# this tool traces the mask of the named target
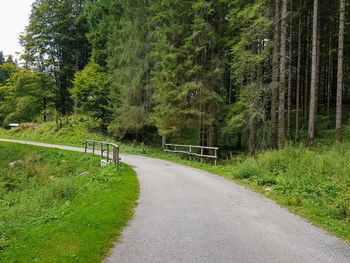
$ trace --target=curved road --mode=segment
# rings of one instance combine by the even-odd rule
[[[350,262],[350,247],[341,240],[328,234],[297,216],[280,207],[274,202],[228,180],[204,171],[162,160],[139,156],[122,154],[122,161],[132,166],[137,172],[141,188],[139,204],[135,210],[135,215],[129,226],[124,229],[121,243],[117,243],[110,256],[105,259],[105,263],[119,262],[117,263],[194,262],[262,263],[267,262],[325,263]],[[0,141],[10,141],[76,151],[85,151],[81,148],[0,139]]]

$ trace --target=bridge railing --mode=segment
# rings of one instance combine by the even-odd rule
[[[214,164],[216,167],[218,158],[218,152],[219,148],[217,147],[198,146],[190,145],[170,144],[164,144],[164,151],[167,152],[171,152],[175,154],[176,156],[176,153],[181,153],[189,155],[189,157],[190,161],[192,156],[200,158],[201,162],[203,162],[203,158],[207,158],[214,159]]]
[[[103,141],[86,140],[85,143],[85,153],[89,152],[90,149],[93,154],[100,152],[101,158],[102,159],[106,156],[107,160],[108,163],[111,159],[115,165],[117,171],[119,168],[119,162],[120,160],[119,153],[120,155],[119,146],[113,143],[101,142]]]

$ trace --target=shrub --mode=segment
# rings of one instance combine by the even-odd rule
[[[260,186],[269,186],[276,185],[276,183],[277,183],[275,178],[267,177],[263,178],[261,178],[257,179],[257,184]]]
[[[241,165],[237,167],[234,171],[233,176],[236,178],[241,179],[253,177],[258,177],[261,173],[260,169],[257,168],[253,166],[246,164],[241,164]]]

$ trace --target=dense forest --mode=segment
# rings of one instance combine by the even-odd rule
[[[322,130],[333,130],[333,140],[342,141],[342,127],[348,124],[350,100],[350,34],[349,3],[344,0],[248,0],[134,0],[36,0],[33,4],[29,23],[20,39],[24,52],[19,63],[0,54],[0,126],[7,127],[10,122],[42,122],[73,114],[88,116],[95,122],[91,129],[102,131],[120,140],[147,141],[150,137],[163,136],[175,142],[186,142],[199,145],[235,147],[240,148],[247,146],[250,152],[268,148],[282,149],[287,141],[303,141],[311,147]]]

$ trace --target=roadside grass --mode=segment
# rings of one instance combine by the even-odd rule
[[[14,139],[48,143],[61,145],[65,145],[83,147],[85,140],[92,140],[108,142],[116,142],[113,138],[109,137],[97,132],[93,132],[89,131],[89,121],[80,123],[78,118],[71,116],[64,125],[59,125],[53,121],[39,124],[33,123],[24,123],[18,128],[11,130],[0,128],[0,138],[9,139]],[[164,152],[158,147],[152,147],[136,143],[126,143],[118,142],[121,151],[125,153],[142,154],[147,155],[151,154],[164,155]]]
[[[292,212],[300,215],[314,224],[322,227],[329,232],[350,242],[350,131],[349,127],[344,127],[344,144],[334,144],[332,140],[326,139],[332,137],[331,131],[322,131],[326,136],[320,136],[313,149],[308,148],[301,144],[288,144],[282,151],[265,151],[253,156],[240,154],[220,161],[217,167],[211,165],[207,163],[201,163],[187,160],[187,156],[166,154],[159,148],[143,145],[119,143],[122,152],[127,153],[145,155],[149,157],[164,159],[207,171],[227,178],[256,191],[265,196],[274,200],[281,205],[288,208]],[[0,137],[34,140],[62,144],[68,144],[82,146],[82,142],[87,138],[109,141],[113,141],[113,139],[92,134],[85,130],[84,136],[76,140],[67,140],[62,135],[53,133],[48,137],[40,135],[36,130],[18,129],[11,132],[0,130]],[[82,129],[82,127],[71,127],[70,133],[74,133],[75,129]],[[66,130],[65,136],[73,137]]]
[[[139,192],[139,185],[134,171],[128,165],[120,164],[120,170],[116,173],[113,164],[103,168],[99,167],[99,157],[85,154],[18,144],[0,142],[0,262],[100,262],[108,252],[119,236],[122,229],[133,215],[133,211]],[[9,162],[18,161],[13,169],[9,167]],[[85,172],[89,174],[80,175]]]

